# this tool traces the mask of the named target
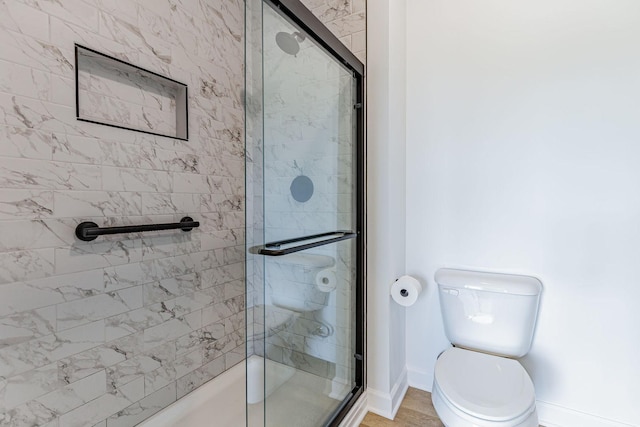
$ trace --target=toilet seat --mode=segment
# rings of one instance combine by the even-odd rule
[[[533,384],[524,368],[515,360],[472,351],[459,348],[451,348],[443,353],[437,361],[435,368],[434,388],[441,394],[441,398],[467,416],[491,422],[501,423],[521,418],[535,410],[535,396]]]

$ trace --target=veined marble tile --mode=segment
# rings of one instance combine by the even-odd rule
[[[349,34],[357,33],[366,29],[366,19],[364,11],[339,18],[327,23],[327,26],[333,33],[339,37]]]
[[[239,345],[239,346],[225,354],[225,371],[231,368],[246,359],[246,354],[247,354],[246,350],[245,345]]]
[[[11,427],[37,426],[48,427],[57,427],[57,413],[47,408],[38,402],[36,401],[31,401],[7,411],[0,411],[0,422],[2,426]]]
[[[65,106],[58,104],[4,93],[0,93],[0,124],[63,134],[67,134],[83,135],[82,127],[76,122],[74,109],[70,106]],[[0,37],[2,33],[0,29]]]
[[[60,74],[71,74],[73,70],[72,62],[58,46],[42,40],[38,40],[29,36],[11,31],[0,24],[0,42],[4,47],[0,53],[0,59],[45,71]]]
[[[229,229],[220,231],[216,230],[210,231],[202,234],[201,239],[201,250],[210,250],[224,248],[231,246],[243,245],[244,241],[244,229]]]
[[[153,265],[148,262],[139,262],[137,263],[132,263],[106,268],[103,271],[103,278],[105,286],[105,291],[109,292],[142,284],[154,282],[163,278],[156,276],[153,270]]]
[[[176,172],[199,173],[201,168],[200,163],[200,159],[198,155],[165,150],[159,150],[158,152],[159,158],[163,165],[163,170],[166,170]]]
[[[92,425],[109,417],[130,406],[135,402],[144,398],[144,378],[139,378],[112,392],[107,393],[65,414],[60,417],[60,424],[69,427],[85,427],[88,425]]]
[[[54,333],[56,329],[56,306],[51,306],[30,311],[21,311],[7,317],[0,318],[0,348],[9,346],[29,341],[33,339]]]
[[[241,159],[236,159],[232,158],[224,159],[217,157],[205,156],[201,158],[201,170],[203,174],[218,176],[231,177],[244,179],[245,167],[245,162]]]
[[[139,355],[107,368],[107,386],[109,390],[113,390],[143,376],[147,373],[154,371],[164,366],[170,365],[176,359],[176,351],[174,343],[170,343],[154,348],[151,352]]]
[[[76,163],[97,164],[101,164],[103,160],[103,153],[100,148],[101,142],[95,138],[90,138],[79,136],[71,135],[53,134],[51,143],[53,151],[53,160],[58,161]]]
[[[3,188],[30,189],[58,189],[81,190],[99,190],[102,184],[99,166],[53,162],[41,160],[0,158],[0,184]]]
[[[0,315],[4,316],[54,304],[78,299],[102,293],[104,288],[101,271],[95,270],[65,275],[52,276],[47,278],[28,280],[24,282],[17,282],[6,285],[0,287],[0,293],[5,304],[0,306]]]
[[[143,285],[143,298],[145,306],[156,303],[170,300],[186,293],[192,292],[201,287],[201,278],[200,274],[196,273],[178,277],[166,279],[159,281],[150,283]]]
[[[193,254],[175,256],[173,257],[154,259],[142,262],[150,272],[149,276],[156,280],[161,280],[167,278],[182,276],[195,272],[198,272],[204,269],[197,266],[202,265],[210,258],[209,252],[198,252]],[[217,260],[209,262],[217,262]]]
[[[226,247],[222,249],[223,253],[223,259],[224,264],[231,264],[240,262],[244,260],[245,252],[245,248],[243,244],[239,246],[234,246]]]
[[[39,250],[30,250],[0,253],[0,284],[12,283],[21,280],[27,280],[36,279],[52,275],[54,271],[54,249],[41,249]]]
[[[352,34],[352,47],[354,52],[364,52],[366,49],[366,31],[363,31]]]
[[[78,244],[69,247],[55,248],[56,266],[56,273],[61,274],[91,269],[95,269],[124,264],[134,263],[142,259],[142,254],[141,243],[139,239],[130,240],[108,241],[101,239],[94,242],[78,242]]]
[[[23,3],[15,1],[0,3],[0,26],[33,37],[40,39],[45,41],[49,39],[49,28],[48,15],[38,10]]]
[[[51,90],[49,94],[49,101],[55,104],[59,104],[64,106],[71,107],[75,105],[75,80],[70,76],[59,76],[51,73]]]
[[[245,342],[244,332],[235,331],[219,339],[213,343],[205,345],[204,350],[204,361],[210,361],[216,359],[224,355],[230,351],[241,345]]]
[[[2,92],[11,93],[22,96],[43,100],[51,100],[52,94],[51,75],[43,71],[13,63],[6,61],[0,60],[0,64],[4,72],[0,76],[0,89]]]
[[[127,20],[135,22],[137,15],[137,7],[136,3],[129,0],[87,0],[87,3],[100,10],[102,10],[110,14],[125,15],[127,16]]]
[[[72,356],[58,361],[58,377],[66,384],[71,384],[96,373],[103,372],[107,368],[131,358],[142,352],[143,340],[142,332],[126,336]]]
[[[99,13],[100,23],[100,35],[116,41],[120,44],[140,51],[140,52],[158,59],[165,63],[170,64],[172,60],[170,44],[151,34],[143,34],[139,28],[121,17],[102,12]],[[150,68],[141,61],[139,65],[144,68]]]
[[[176,383],[171,383],[165,387],[149,395],[107,419],[106,427],[133,427],[145,419],[158,412],[177,400]]]
[[[213,343],[224,336],[224,323],[217,323],[219,324],[205,326],[205,327],[189,333],[180,337],[175,341],[178,358],[181,356],[192,353],[196,348],[200,353],[202,357],[202,350],[205,346]]]
[[[57,373],[57,365],[53,363],[43,367],[28,371],[19,375],[14,376],[0,382],[0,408],[7,410],[12,409],[35,398],[43,395],[61,386]]]
[[[0,376],[7,377],[17,375],[48,364],[69,356],[97,346],[104,343],[104,320],[39,338],[31,341],[0,349]]]
[[[321,21],[325,23],[347,15],[351,14],[351,5],[349,1],[341,0],[326,0],[323,4],[316,6],[312,11]]]
[[[201,250],[201,238],[198,228],[188,233],[178,230],[174,230],[163,232],[145,233],[142,238],[142,254],[143,260],[172,257],[197,252]]]
[[[158,155],[159,150],[156,148],[156,144],[149,140],[144,140],[133,143],[124,143],[117,141],[102,141],[101,148],[104,154],[104,164],[107,165],[125,168],[160,170],[168,170]]]
[[[53,412],[60,415],[64,414],[106,393],[106,374],[104,370],[101,370],[84,378],[53,391],[36,399],[38,403]]]
[[[207,307],[202,310],[202,319],[203,325],[210,325],[219,322],[224,319],[238,312],[237,307],[239,306],[237,301],[233,303],[221,302]]]
[[[124,337],[133,333],[141,332],[154,326],[159,325],[174,318],[175,314],[162,303],[152,305],[111,317],[106,319],[105,328],[106,326],[106,340],[109,341]]]
[[[177,357],[173,364],[173,368],[175,375],[172,379],[174,380],[187,374],[202,366],[203,364],[203,354],[200,348],[196,347],[197,349],[181,356]],[[147,375],[147,380],[145,384],[148,384],[151,377]]]
[[[116,192],[94,191],[55,191],[53,194],[54,206],[53,213],[55,217],[66,217],[73,218],[142,215],[142,197],[141,193]]]
[[[45,2],[34,2],[34,6],[41,10],[44,13],[55,16],[63,20],[71,22],[75,24],[83,26],[90,31],[94,31],[98,28],[97,9],[79,0],[65,0],[64,4]]]
[[[62,246],[73,242],[73,230],[68,228],[64,223],[54,220],[44,219],[46,220],[15,221],[0,221],[0,251],[16,251],[26,247],[34,249]]]
[[[138,286],[114,292],[111,292],[84,299],[57,305],[57,329],[60,330],[71,328],[126,312],[141,308],[143,304],[142,287]]]
[[[205,293],[196,291],[197,292],[189,292],[172,300],[168,300],[163,303],[166,308],[174,313],[177,318],[199,310],[209,305],[213,302],[211,297]]]
[[[224,295],[225,301],[237,297],[244,296],[246,289],[244,280],[235,280],[224,285]]]
[[[188,321],[191,320],[189,315],[182,318],[173,318],[162,324],[145,329],[144,334],[144,349],[151,349],[157,346],[168,342],[193,331],[200,326],[195,327]],[[196,311],[195,316],[201,317],[201,313]]]
[[[36,190],[8,189],[0,189],[0,220],[21,219],[40,219],[52,217],[54,209],[54,195],[52,191]]]
[[[200,211],[200,195],[195,194],[175,193],[142,193],[142,210],[143,214],[172,214],[179,213],[196,212]]]
[[[167,8],[167,4],[162,4],[162,11],[157,4],[151,4],[146,1],[136,5],[136,15],[141,32],[151,34],[170,43],[174,46],[178,45],[184,49],[188,46],[194,46],[196,41],[196,36],[193,32],[193,26],[181,26],[176,32],[177,26],[172,23],[172,16],[179,13],[177,6],[172,4],[171,8]]]
[[[110,191],[121,191],[158,192],[171,193],[173,186],[170,173],[159,171],[141,170],[111,167],[102,167],[102,175],[103,189]]]
[[[244,211],[244,198],[240,195],[210,194],[201,195],[201,212],[216,212],[239,211]]]
[[[201,288],[204,289],[219,285],[236,280],[242,279],[244,276],[244,262],[240,262],[222,266],[207,270],[203,270],[202,273]]]
[[[177,380],[177,397],[180,399],[206,382],[214,378],[224,371],[225,368],[224,355],[210,362],[190,373],[182,377]]]
[[[225,334],[230,334],[237,331],[242,331],[244,334],[245,324],[245,311],[240,312],[232,315],[224,320],[225,330]]]

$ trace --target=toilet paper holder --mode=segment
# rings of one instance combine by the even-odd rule
[[[422,291],[422,287],[419,281],[413,277],[406,275],[404,275],[395,280],[391,286],[390,293],[393,300],[400,305],[407,307],[413,305],[417,300]]]

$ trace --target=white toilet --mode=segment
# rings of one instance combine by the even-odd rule
[[[538,279],[526,276],[488,273],[449,269],[439,269],[434,276],[438,286],[445,332],[450,342],[455,346],[443,352],[436,362],[432,398],[437,413],[446,427],[538,427],[538,422],[533,383],[522,365],[515,359],[524,356],[530,349],[533,337],[542,285]]]

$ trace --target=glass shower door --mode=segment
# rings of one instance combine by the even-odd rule
[[[254,229],[253,241],[262,243],[252,247],[251,269],[254,300],[248,303],[252,307],[248,376],[248,420],[250,426],[329,426],[362,385],[362,338],[358,333],[358,302],[361,297],[361,252],[359,188],[361,183],[361,153],[358,142],[359,81],[355,74],[283,12],[265,1],[262,6],[262,90],[262,144],[254,153],[254,183],[255,217],[261,217]],[[251,380],[261,375],[260,381]]]

